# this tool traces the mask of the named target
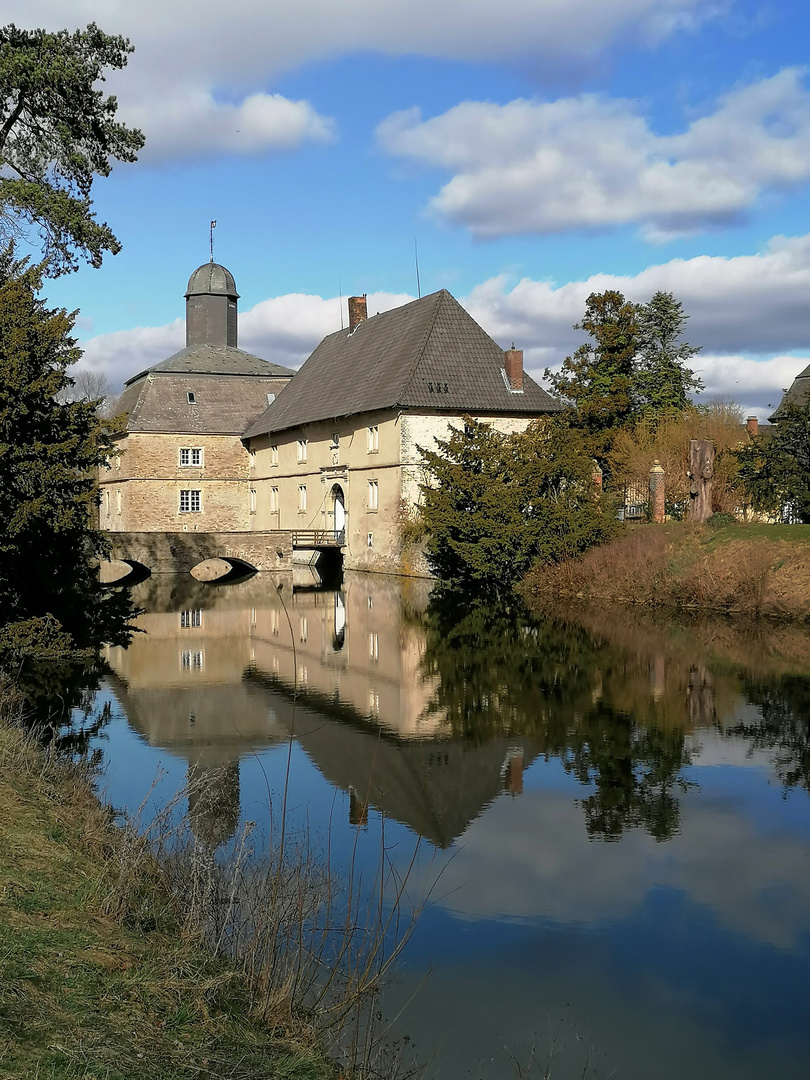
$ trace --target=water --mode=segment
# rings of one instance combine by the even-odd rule
[[[352,855],[370,873],[383,845],[403,868],[416,853],[409,886],[415,894],[432,882],[433,892],[384,1005],[432,1062],[429,1075],[445,1078],[508,1077],[534,1053],[535,1075],[559,1077],[670,1078],[806,1077],[810,1035],[805,1013],[810,999],[810,678],[810,636],[799,628],[763,631],[721,623],[661,624],[619,610],[584,616],[577,622],[533,622],[516,611],[474,608],[453,612],[429,609],[427,583],[349,574],[339,591],[319,590],[302,578],[265,575],[228,587],[200,586],[189,578],[154,578],[133,589],[143,631],[128,650],[109,649],[110,674],[95,697],[94,712],[110,718],[89,741],[106,758],[104,785],[113,804],[134,813],[148,795],[144,816],[182,787],[190,769],[210,770],[218,796],[189,810],[197,833],[225,845],[247,819],[262,825],[287,784],[289,818],[346,867]]]

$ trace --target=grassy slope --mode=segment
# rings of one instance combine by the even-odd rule
[[[308,1048],[280,1040],[250,1016],[247,999],[235,973],[184,936],[177,916],[162,889],[158,873],[121,888],[121,837],[83,778],[72,768],[46,762],[39,748],[26,742],[19,731],[0,724],[0,1078],[33,1077],[50,1080],[77,1078],[186,1080],[218,1077],[314,1080],[330,1073]]]
[[[556,566],[538,567],[529,572],[520,589],[530,604],[544,605],[562,599],[669,606],[796,619],[810,619],[810,525],[723,524],[696,527],[688,523],[631,526],[610,543],[591,549],[581,557]]]

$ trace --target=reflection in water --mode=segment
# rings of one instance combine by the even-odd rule
[[[212,780],[189,804],[194,831],[211,848],[224,843],[240,826],[240,802],[258,798],[267,778],[249,780],[253,762],[270,771],[274,748],[291,740],[303,757],[292,773],[296,805],[309,822],[309,803],[330,806],[330,791],[345,794],[341,828],[376,851],[375,824],[384,819],[455,853],[442,879],[442,896],[411,949],[413,967],[439,962],[437,1001],[429,988],[408,1014],[411,1031],[446,1045],[441,1076],[459,1077],[478,1071],[478,1060],[539,1026],[532,1010],[558,1011],[565,1001],[628,1077],[802,1075],[810,1040],[793,1014],[810,993],[805,942],[810,936],[810,734],[810,635],[795,628],[769,631],[710,622],[661,623],[597,612],[558,622],[535,622],[519,611],[479,606],[454,611],[429,601],[428,583],[349,574],[338,589],[324,590],[300,576],[263,574],[225,589],[157,576],[133,589],[133,600],[146,609],[131,647],[109,649],[110,685],[132,730],[184,762],[184,772]],[[776,949],[765,977],[761,948]],[[712,1009],[717,1000],[731,1003],[723,1016]],[[86,728],[91,746],[104,725]]]

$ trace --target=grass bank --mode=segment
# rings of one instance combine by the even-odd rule
[[[216,957],[189,933],[156,863],[141,858],[136,875],[129,872],[123,834],[97,799],[83,769],[50,759],[1,713],[11,706],[0,701],[0,1078],[36,1077],[40,1080],[145,1080],[210,1080],[214,1078],[316,1080],[334,1075],[301,1024],[275,1030],[254,1016],[246,986],[234,968]]]
[[[543,609],[571,601],[623,603],[652,607],[668,607],[800,620],[810,619],[810,526],[750,525],[725,522],[700,526],[683,523],[632,526],[609,543],[559,565],[536,568],[523,580],[521,591],[529,605]]]

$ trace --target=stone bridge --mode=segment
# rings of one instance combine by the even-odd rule
[[[130,561],[141,565],[153,573],[186,573],[203,561],[216,558],[234,560],[258,571],[290,570],[293,564],[293,545],[291,532],[286,531],[270,532],[117,532],[108,534],[112,544],[111,559]]]

